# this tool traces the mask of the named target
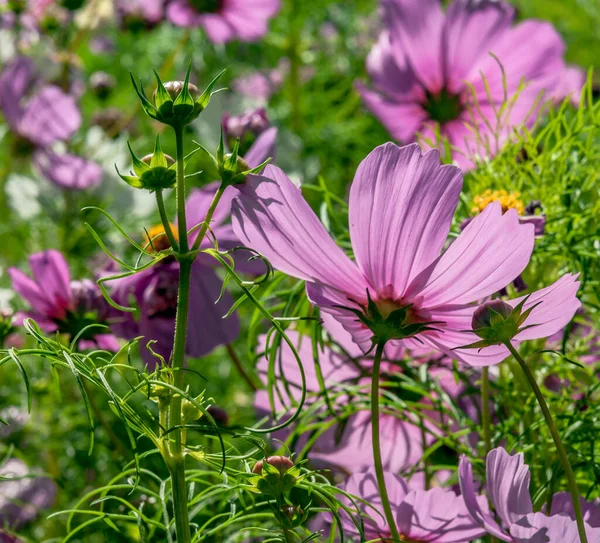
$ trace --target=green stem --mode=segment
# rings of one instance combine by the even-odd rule
[[[176,139],[177,180],[176,191],[177,204],[178,226],[180,253],[187,253],[189,249],[187,234],[186,214],[185,205],[185,198],[186,194],[184,164],[183,135],[183,126],[174,127]]]
[[[193,251],[198,250],[207,232],[214,213],[219,202],[223,194],[226,187],[223,183],[221,183],[214,196],[204,221],[200,229],[197,237],[195,241],[192,249]]]
[[[157,204],[161,220],[165,233],[170,244],[173,250],[177,252],[179,251],[179,245],[172,231],[170,222],[169,222],[165,207],[162,191],[160,189],[155,192]]]
[[[394,541],[401,541],[400,535],[396,526],[394,516],[392,511],[385,481],[384,472],[382,461],[379,424],[380,420],[379,405],[379,388],[381,359],[385,345],[385,341],[380,341],[377,345],[373,364],[371,394],[371,401],[372,407],[371,411],[372,441],[374,462],[379,491],[386,520]]]
[[[578,487],[569,459],[555,424],[552,416],[541,391],[528,365],[511,343],[508,341],[505,345],[519,364],[528,380],[535,395],[554,441],[556,447],[564,470],[567,478],[568,485],[571,495],[580,539],[581,543],[588,543],[581,508]]]
[[[172,490],[174,506],[174,512],[176,531],[176,539],[177,543],[191,543],[191,533],[189,523],[187,492],[187,484],[185,478],[185,471],[184,458],[182,455],[180,460],[174,460],[171,464],[170,469],[172,486]]]
[[[486,457],[491,449],[491,418],[489,405],[490,401],[490,392],[489,369],[487,366],[482,369],[481,391],[482,411],[482,416],[483,436],[485,447],[485,451]]]

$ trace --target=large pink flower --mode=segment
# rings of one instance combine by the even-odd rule
[[[222,43],[237,39],[241,41],[256,41],[266,34],[268,29],[268,21],[280,10],[280,0],[174,0],[167,6],[167,17],[172,24],[184,27],[194,27],[203,26],[210,40],[215,43]]]
[[[467,226],[445,251],[441,252],[446,242],[462,185],[462,174],[457,167],[440,164],[437,149],[423,154],[416,143],[401,148],[389,143],[377,148],[360,164],[350,191],[349,213],[350,233],[355,260],[351,260],[332,239],[302,196],[301,192],[280,169],[268,165],[263,176],[251,177],[234,200],[232,208],[234,230],[239,239],[268,258],[275,268],[306,281],[309,299],[340,322],[365,352],[371,347],[373,332],[357,319],[355,312],[368,303],[367,292],[383,316],[408,306],[406,324],[434,322],[436,330],[421,331],[403,343],[410,348],[422,348],[423,344],[464,362],[476,365],[489,365],[503,360],[508,354],[504,346],[494,346],[477,351],[455,348],[477,341],[477,337],[469,333],[474,303],[494,294],[517,277],[527,265],[534,246],[534,226],[520,224],[516,211],[510,210],[503,214],[500,204],[492,203]],[[541,301],[529,316],[530,323],[539,325],[524,331],[522,339],[545,337],[564,326],[573,316],[573,312],[561,310],[566,306],[572,308],[577,288],[576,278],[568,275],[530,298],[524,308]]]
[[[367,59],[367,69],[373,84],[372,90],[359,83],[359,90],[366,105],[381,121],[393,137],[403,142],[413,141],[418,133],[431,140],[435,140],[435,124],[439,122],[441,135],[445,136],[454,148],[453,157],[463,169],[473,168],[475,158],[493,156],[520,125],[531,126],[535,120],[539,95],[543,91],[548,99],[562,97],[577,90],[560,83],[564,76],[575,73],[567,70],[563,57],[565,45],[551,24],[535,20],[526,20],[513,27],[514,8],[502,1],[480,0],[453,0],[445,14],[439,0],[381,0],[386,28]],[[497,113],[507,97],[511,104],[499,117]],[[518,92],[522,82],[527,86]]]

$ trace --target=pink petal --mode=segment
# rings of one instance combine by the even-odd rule
[[[271,127],[259,135],[244,157],[247,163],[253,168],[257,167],[268,158],[273,158],[275,153],[275,146],[278,130],[276,127]]]
[[[460,235],[440,257],[411,282],[406,294],[423,308],[434,308],[442,305],[467,303],[482,299],[496,292],[507,285],[524,270],[529,261],[534,246],[534,229],[532,225],[520,225],[516,211],[510,210],[503,214],[499,203],[494,202],[470,222]]]
[[[206,32],[209,39],[216,44],[220,44],[228,42],[236,38],[236,30],[230,22],[220,14],[214,14],[204,14],[198,17],[199,22]]]
[[[216,181],[208,184],[198,189],[192,189],[186,201],[186,215],[188,231],[194,227],[204,222],[209,209],[220,183]],[[231,216],[231,202],[238,192],[231,186],[226,188],[213,214],[210,227],[218,242],[221,240],[222,229],[226,220]],[[196,238],[198,233],[198,229],[189,237],[192,243]],[[208,239],[204,239],[203,246],[207,247],[212,246]]]
[[[531,312],[523,326],[535,325],[534,326],[517,335],[515,339],[519,341],[548,337],[562,329],[569,323],[581,305],[576,296],[579,286],[578,275],[567,274],[563,276],[553,284],[531,294],[524,305],[524,310],[538,303],[540,304]],[[510,305],[515,306],[525,297],[521,297],[509,301]]]
[[[580,543],[576,521],[565,515],[556,515],[549,517],[541,513],[531,513],[511,526],[511,534],[516,543]],[[586,525],[586,533],[590,543],[600,541],[600,530],[592,528]]]
[[[581,101],[581,92],[586,82],[587,76],[586,71],[574,65],[570,65],[565,67],[555,92],[554,97],[556,101],[561,102],[568,97],[573,106],[578,107]]]
[[[356,86],[366,106],[378,119],[395,139],[401,142],[409,142],[414,140],[415,135],[421,128],[424,122],[428,119],[428,115],[425,111],[420,103],[412,101],[406,102],[402,102],[396,101],[392,98],[386,98],[379,93],[368,89],[361,83],[357,83]]]
[[[383,0],[384,19],[387,23],[398,65],[402,66],[408,62],[419,79],[428,91],[435,93],[440,91],[444,84],[444,76],[443,59],[441,54],[445,17],[439,0]]]
[[[486,461],[486,488],[491,501],[504,525],[509,526],[521,518],[533,511],[529,488],[530,478],[529,468],[524,462],[523,454],[510,455],[502,448],[497,448],[489,452]]]
[[[419,145],[413,144],[400,148],[391,143],[376,148],[359,165],[350,192],[349,212],[350,234],[357,263],[380,297],[395,299],[402,297],[406,288],[416,276],[436,259],[446,240],[462,186],[462,172],[454,166],[440,165],[439,153],[436,149],[422,154]]]
[[[357,267],[334,242],[303,197],[301,192],[278,167],[267,166],[264,176],[250,176],[245,184],[240,188],[239,195],[234,198],[232,207],[234,232],[244,244],[258,251],[266,257],[274,267],[294,277],[308,281],[323,283],[344,292],[350,297],[364,297],[368,286]]]
[[[569,492],[559,492],[553,495],[550,515],[563,514],[567,514],[570,518],[574,520],[575,516],[573,508],[573,503],[571,495]],[[582,497],[580,497],[580,503],[584,520],[588,525],[594,528],[600,528],[600,497],[592,501],[587,501]]]
[[[459,464],[459,482],[462,496],[464,500],[466,507],[473,518],[491,535],[503,541],[512,541],[511,537],[505,533],[494,519],[492,515],[489,511],[484,509],[478,499],[475,489],[472,471],[472,467],[466,456],[462,455]]]
[[[26,93],[33,83],[34,77],[34,66],[32,61],[27,57],[20,56],[11,61],[4,69],[0,75],[0,108],[6,120],[14,130],[17,126],[23,111],[21,103]]]
[[[40,151],[35,154],[34,160],[42,175],[55,184],[64,189],[75,190],[84,190],[93,188],[97,186],[102,182],[103,176],[103,169],[96,163],[75,155],[67,154],[59,155],[53,152],[47,151]]]
[[[29,263],[33,274],[33,278],[43,291],[45,296],[54,303],[54,311],[61,315],[64,310],[69,308],[72,302],[72,297],[70,285],[70,274],[67,262],[61,253],[55,250],[50,250],[43,252],[34,254],[29,259]]]
[[[509,29],[515,15],[515,9],[504,2],[474,2],[470,0],[455,0],[448,6],[446,25],[446,72],[448,76],[447,86],[449,91],[458,93],[464,89],[464,80],[477,71],[480,59],[487,56],[500,36]]]
[[[47,315],[53,311],[54,307],[52,300],[49,300],[45,291],[32,279],[20,270],[16,268],[9,268],[7,271],[12,283],[12,289],[24,299],[25,299],[34,310],[42,315]]]

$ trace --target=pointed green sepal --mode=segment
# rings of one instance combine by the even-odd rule
[[[204,91],[196,101],[196,103],[199,107],[201,111],[205,109],[208,105],[213,94],[219,91],[213,91],[214,88],[219,79],[222,77],[226,70],[224,69],[210,82]]]
[[[150,164],[150,168],[168,168],[169,166],[165,155],[162,151],[160,144],[159,135],[156,135],[155,146],[154,152],[152,156]]]
[[[133,169],[136,175],[140,178],[146,171],[150,170],[150,166],[142,161],[137,157],[133,151],[129,142],[127,142],[128,149],[129,149],[133,164]]]

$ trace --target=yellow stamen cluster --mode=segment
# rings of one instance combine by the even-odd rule
[[[165,230],[162,224],[154,226],[148,230],[148,242],[149,248],[151,251],[153,247],[156,252],[159,252],[171,248],[171,245],[165,233]],[[179,241],[178,240],[177,228],[171,223],[171,230],[173,233],[175,240]]]
[[[487,205],[493,202],[498,202],[501,204],[503,213],[511,209],[515,209],[519,215],[524,214],[524,206],[520,198],[520,192],[508,192],[504,189],[500,190],[493,190],[488,189],[483,193],[474,197],[473,202],[474,204],[471,209],[472,213],[481,213]]]

